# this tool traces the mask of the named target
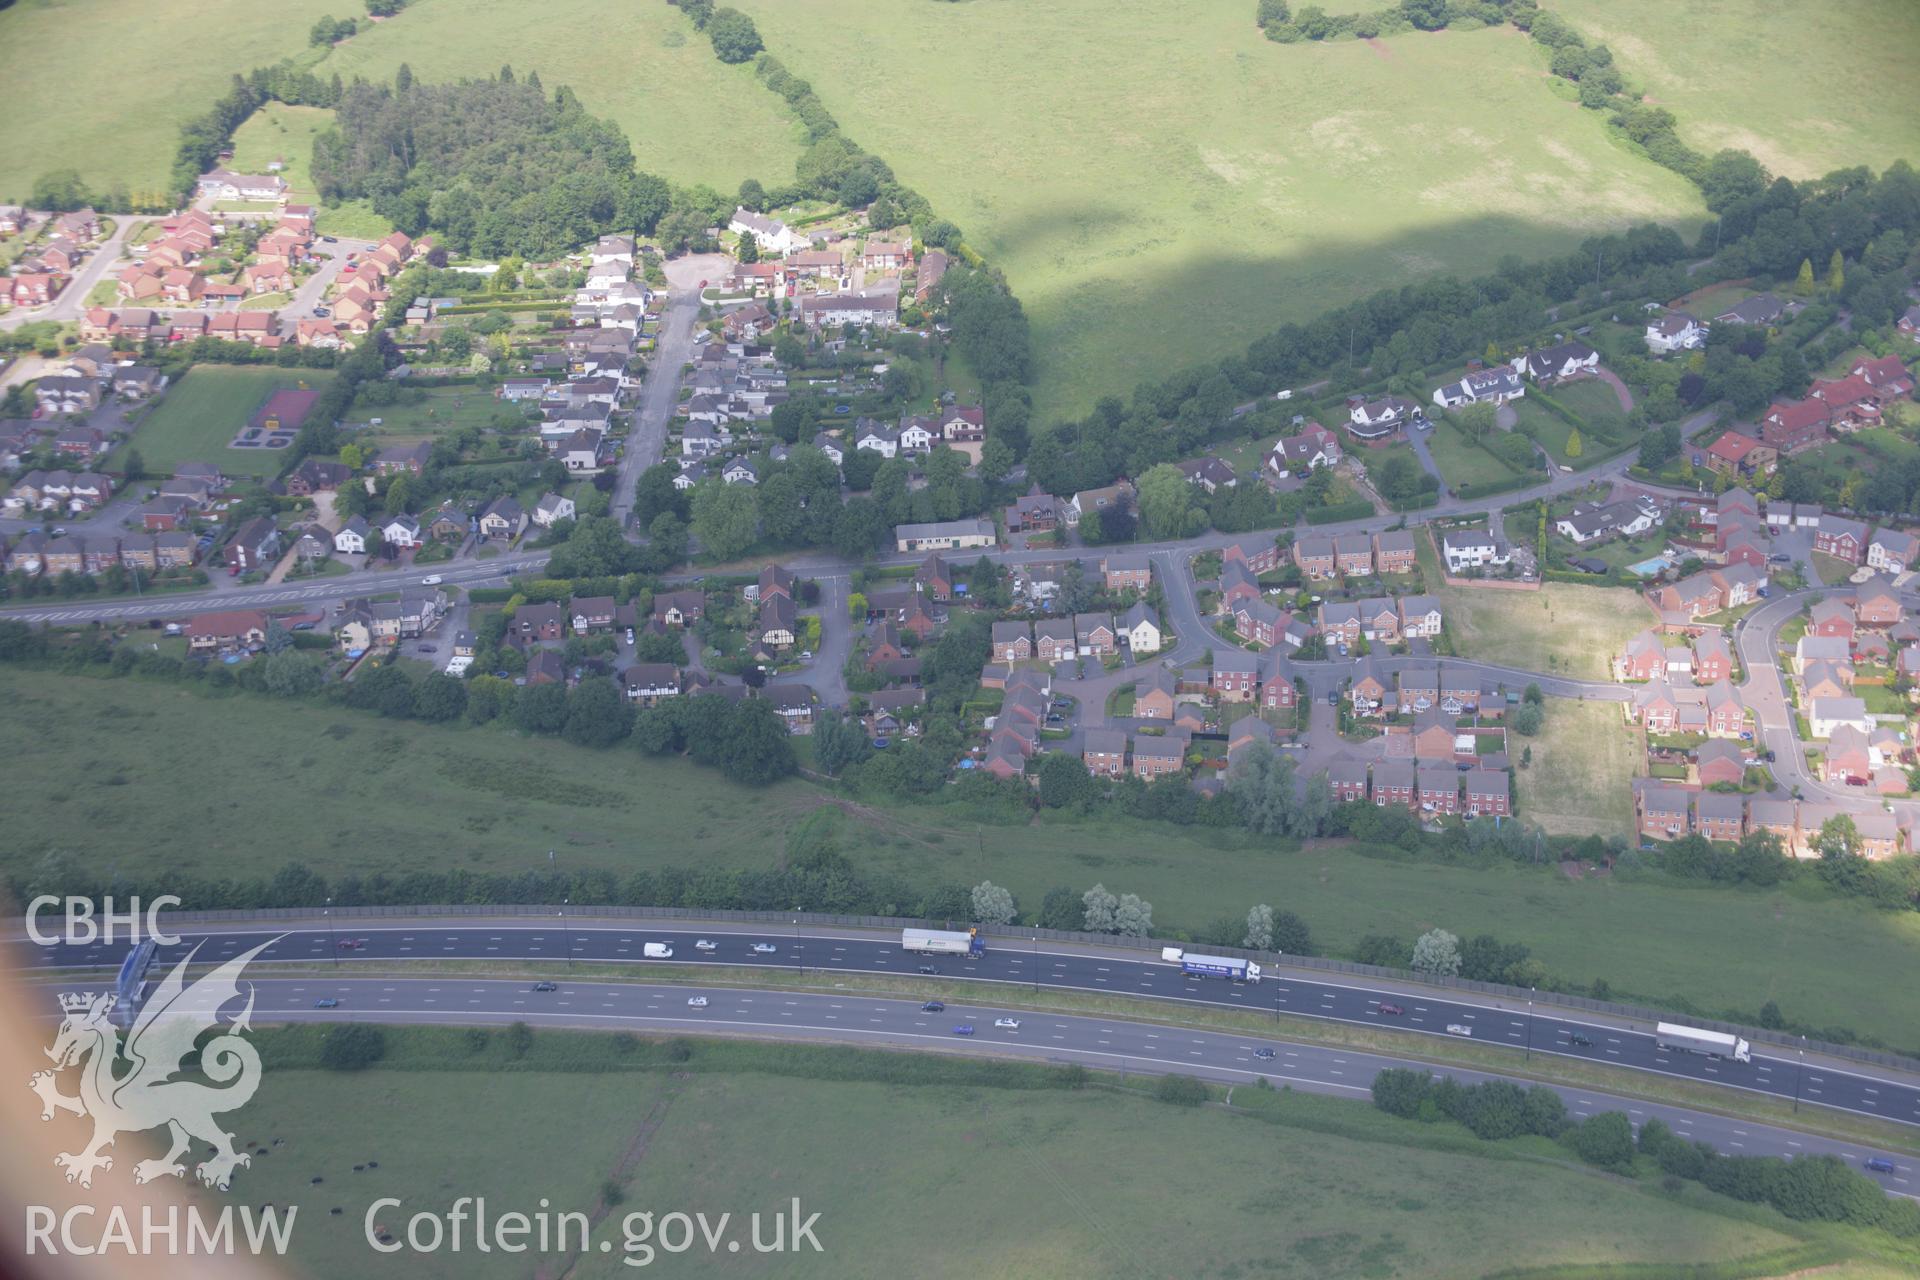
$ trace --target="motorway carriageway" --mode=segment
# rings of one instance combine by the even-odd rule
[[[1271,1084],[1366,1101],[1376,1072],[1392,1066],[1436,1071],[1428,1064],[1341,1048],[1294,1044],[1241,1031],[1206,1031],[1103,1017],[1030,1012],[955,997],[940,1011],[926,1011],[915,996],[870,996],[578,980],[560,975],[552,992],[535,992],[532,982],[459,977],[355,978],[346,964],[339,973],[254,981],[254,1017],[261,1022],[345,1021],[467,1025],[523,1022],[539,1026],[728,1035],[889,1049],[989,1055],[1152,1075],[1176,1072],[1244,1086],[1263,1076]],[[1611,1110],[1624,1111],[1635,1126],[1657,1117],[1684,1138],[1702,1140],[1729,1154],[1778,1156],[1833,1154],[1895,1194],[1913,1196],[1920,1188],[1920,1169],[1911,1157],[1894,1156],[1892,1173],[1864,1170],[1863,1158],[1884,1154],[1856,1141],[1823,1137],[1669,1105],[1623,1099],[1572,1086],[1552,1086],[1576,1119]],[[1469,1083],[1501,1078],[1494,1074],[1449,1068],[1447,1073]],[[335,1009],[316,1008],[320,1000],[339,1001]],[[706,1008],[688,1006],[695,996],[708,1000]]]
[[[370,961],[537,961],[548,975],[562,962],[766,967],[826,974],[916,976],[921,965],[935,966],[941,979],[994,981],[1298,1016],[1445,1037],[1449,1025],[1472,1028],[1472,1041],[1628,1068],[1780,1097],[1869,1117],[1920,1126],[1920,1089],[1912,1081],[1837,1068],[1829,1059],[1803,1067],[1792,1057],[1770,1056],[1755,1048],[1751,1064],[1659,1048],[1650,1032],[1579,1020],[1546,1006],[1535,1015],[1522,1003],[1467,996],[1445,999],[1357,985],[1360,977],[1309,981],[1296,971],[1283,971],[1251,985],[1189,976],[1161,960],[1029,946],[996,934],[983,957],[923,956],[902,951],[897,935],[758,927],[736,923],[620,927],[601,920],[577,924],[521,917],[452,925],[342,921],[333,928],[186,932],[177,947],[161,948],[151,978],[199,945],[198,962],[223,960],[279,936],[254,963],[337,963],[343,968]],[[118,966],[126,944],[32,947],[33,967]],[[664,942],[675,949],[670,962],[643,960],[643,945]],[[719,949],[702,953],[693,947],[697,938],[713,939]],[[1382,1002],[1405,1009],[1402,1015],[1381,1014]],[[766,955],[750,950],[756,942],[775,948]],[[1592,1043],[1574,1043],[1576,1032]]]

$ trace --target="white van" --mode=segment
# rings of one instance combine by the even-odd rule
[[[647,943],[643,945],[644,958],[661,959],[672,958],[674,952],[671,944],[661,943]]]

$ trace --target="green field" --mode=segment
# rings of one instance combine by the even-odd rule
[[[8,835],[0,870],[19,872],[64,860],[136,876],[171,869],[202,875],[265,876],[296,860],[330,876],[402,871],[419,863],[489,872],[538,869],[553,848],[562,867],[742,869],[777,865],[799,820],[835,799],[802,781],[748,792],[688,763],[650,760],[625,747],[598,753],[491,729],[434,728],[350,711],[243,696],[215,699],[184,687],[134,680],[110,681],[0,668],[0,749],[12,763]],[[1193,929],[1262,901],[1285,905],[1307,920],[1322,951],[1343,951],[1371,931],[1409,937],[1440,924],[1466,937],[1484,931],[1528,944],[1550,972],[1656,998],[1676,993],[1676,974],[1702,1008],[1753,1011],[1771,997],[1787,1012],[1907,1040],[1920,1020],[1920,988],[1857,983],[1858,972],[1904,972],[1920,961],[1920,914],[1875,912],[1830,898],[1812,884],[1773,892],[1672,884],[1646,872],[1577,883],[1550,871],[1500,863],[1477,868],[1400,860],[1332,842],[1302,850],[1229,831],[1182,829],[1128,821],[1038,822],[1022,828],[981,827],[937,806],[879,810],[848,804],[835,839],[861,865],[923,882],[1008,884],[1028,911],[1052,885],[1083,889],[1096,881],[1152,901],[1158,929]],[[1701,967],[1702,952],[1725,962]]]
[[[13,107],[0,115],[0,198],[22,200],[37,174],[72,167],[97,189],[119,180],[134,192],[158,190],[167,182],[182,122],[205,113],[234,76],[303,51],[312,22],[342,8],[325,0],[288,0],[267,6],[254,0],[81,0],[67,3],[29,0],[0,13],[0,76]]]
[[[787,119],[782,102],[758,83],[749,65],[730,67],[718,62],[708,41],[674,8],[658,0],[612,6],[592,0],[545,0],[533,22],[521,0],[415,0],[400,17],[337,46],[318,71],[388,82],[404,61],[417,79],[436,81],[495,74],[508,62],[520,76],[536,70],[549,92],[567,84],[589,112],[612,119],[626,131],[639,167],[678,183],[706,183],[732,193],[746,177],[755,177],[770,187],[792,181],[799,151],[798,128]]]
[[[1912,71],[1920,40],[1920,8],[1905,0],[1856,0],[1830,5],[1784,4],[1774,0],[1699,0],[1678,6],[1658,0],[1555,0],[1550,5],[1590,38],[1609,45],[1625,75],[1678,117],[1682,137],[1699,149],[1745,148],[1772,170],[1799,179],[1857,165],[1881,169],[1898,158],[1920,162],[1920,113],[1913,110]],[[1838,86],[1862,86],[1861,92],[1838,90]]]
[[[755,1260],[697,1250],[655,1260],[666,1275],[1124,1277],[1265,1275],[1302,1280],[1391,1275],[1405,1280],[1485,1274],[1519,1257],[1533,1264],[1668,1264],[1737,1258],[1794,1247],[1807,1230],[1690,1189],[1677,1196],[1588,1171],[1540,1139],[1481,1145],[1454,1128],[1392,1121],[1362,1102],[1242,1090],[1243,1111],[1177,1109],[1121,1089],[1020,1090],[965,1083],[871,1083],[733,1069],[768,1060],[769,1048],[693,1040],[689,1069],[579,1074],[507,1069],[497,1043],[475,1055],[455,1033],[402,1033],[397,1046],[438,1045],[444,1068],[422,1055],[351,1077],[301,1068],[268,1070],[240,1128],[284,1140],[240,1174],[235,1189],[250,1202],[300,1206],[293,1263],[301,1275],[509,1277],[559,1273],[556,1257],[372,1253],[362,1227],[374,1199],[403,1200],[379,1220],[400,1233],[411,1212],[444,1213],[458,1195],[485,1196],[490,1214],[538,1206],[592,1213],[609,1179],[625,1194],[593,1239],[613,1239],[617,1251],[587,1257],[575,1274],[591,1279],[636,1274],[619,1257],[621,1219],[630,1211],[731,1213],[743,1237],[751,1214],[802,1202],[822,1249]],[[540,1031],[528,1064],[559,1053],[579,1034]],[[1230,1193],[1168,1197],[1180,1185],[1236,1188]],[[806,1056],[822,1065],[874,1057],[837,1051]]]
[[[235,171],[252,174],[268,172],[270,163],[278,161],[285,167],[278,173],[289,185],[289,203],[319,204],[319,197],[309,175],[314,137],[332,125],[333,113],[327,109],[268,103],[236,131],[234,138],[234,156],[229,166]]]
[[[1434,429],[1426,434],[1425,442],[1448,487],[1454,489],[1467,484],[1497,483],[1515,478],[1519,474],[1477,443],[1471,441],[1452,419],[1444,416],[1437,420]]]
[[[212,462],[229,475],[266,477],[277,474],[287,455],[283,450],[232,449],[229,445],[236,432],[274,390],[304,386],[318,389],[332,376],[328,373],[245,366],[198,365],[172,387],[131,437],[131,447],[139,451],[149,473],[166,476],[180,461]]]
[[[853,137],[885,159],[1004,270],[1034,320],[1040,420],[1087,409],[1099,394],[1125,394],[1137,381],[1222,355],[1282,321],[1304,319],[1357,296],[1433,273],[1479,274],[1505,255],[1536,256],[1570,247],[1582,235],[1652,219],[1692,222],[1701,208],[1687,182],[1610,144],[1602,120],[1548,91],[1539,55],[1524,35],[1508,29],[1284,46],[1265,40],[1239,4],[1118,7],[1087,0],[929,5],[923,0],[743,0],[774,52],[811,83]],[[876,67],[913,68],[911,75],[876,75]]]
[[[1514,735],[1510,745],[1516,765],[1522,748],[1532,748],[1532,764],[1514,773],[1521,816],[1555,834],[1612,836],[1630,833],[1634,822],[1630,780],[1644,771],[1644,738],[1639,728],[1625,724],[1619,704],[1551,698],[1545,703],[1547,714],[1543,731],[1531,740]]]

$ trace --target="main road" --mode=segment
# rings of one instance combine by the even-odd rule
[[[554,918],[504,917],[473,923],[337,921],[333,928],[184,930],[178,946],[160,949],[156,969],[198,949],[202,961],[218,961],[271,941],[256,963],[333,964],[346,971],[382,962],[471,961],[535,963],[543,969],[580,962],[644,965],[648,942],[672,946],[675,964],[803,970],[836,975],[917,977],[922,965],[933,965],[942,980],[1008,983],[1313,1018],[1435,1037],[1460,1036],[1526,1053],[1546,1053],[1741,1090],[1920,1127],[1920,1079],[1826,1059],[1803,1065],[1797,1056],[1755,1049],[1749,1064],[1662,1048],[1649,1027],[1572,1013],[1549,1005],[1380,983],[1361,975],[1328,977],[1315,970],[1281,968],[1254,985],[1196,978],[1153,956],[993,936],[984,956],[927,958],[902,951],[898,935],[851,929],[650,921],[630,925],[584,920],[571,924],[558,912]],[[127,949],[124,943],[32,947],[27,967],[117,966]],[[698,937],[713,940],[718,949],[702,952],[693,945]]]
[[[990,999],[956,998],[935,1009],[913,996],[881,996],[560,979],[545,993],[528,983],[454,977],[351,977],[344,973],[252,981],[253,1017],[258,1022],[343,1022],[498,1026],[518,1022],[542,1026],[732,1036],[988,1056],[1152,1075],[1176,1073],[1232,1084],[1267,1083],[1364,1101],[1379,1070],[1396,1067],[1432,1072],[1431,1064],[1395,1056],[1295,1043],[1246,1031],[1207,1031],[1118,1018],[1023,1011]],[[1728,1154],[1787,1157],[1822,1154],[1835,1156],[1896,1194],[1912,1196],[1920,1185],[1920,1167],[1907,1155],[1888,1155],[1864,1144],[1570,1086],[1551,1086],[1576,1120],[1606,1111],[1624,1112],[1635,1126],[1656,1118],[1687,1139],[1703,1141]],[[1564,1028],[1543,1033],[1537,1052],[1571,1053],[1575,1050]],[[1448,1068],[1447,1073],[1469,1084],[1504,1078],[1497,1074]],[[1862,1162],[1873,1155],[1892,1160],[1891,1171],[1868,1171]]]

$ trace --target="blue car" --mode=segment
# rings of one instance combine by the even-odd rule
[[[324,997],[316,1000],[314,1007],[317,1009],[333,1009],[339,1007],[340,1002],[337,998]]]
[[[960,1024],[953,1027],[953,1034],[960,1036],[971,1036],[975,1034],[975,1028],[970,1024]]]

